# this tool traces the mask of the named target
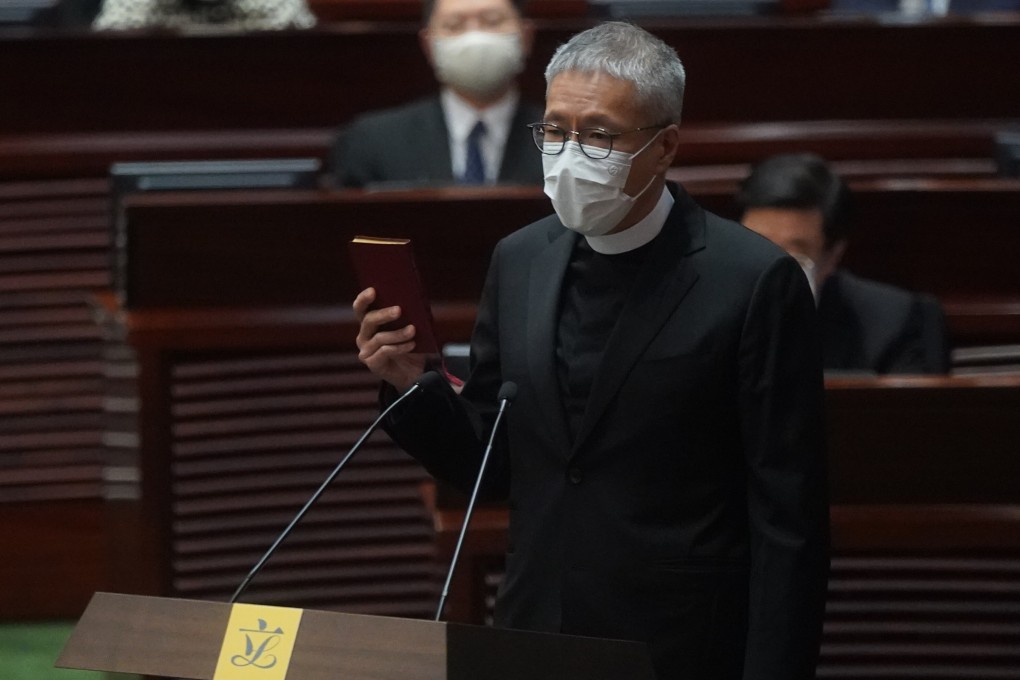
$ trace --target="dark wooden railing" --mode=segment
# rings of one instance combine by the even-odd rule
[[[0,129],[6,134],[302,128],[328,128],[342,125],[361,112],[403,102],[432,91],[436,85],[419,46],[416,22],[327,24],[315,30],[237,35],[98,34],[8,36],[0,49]],[[942,120],[1015,119],[1020,108],[1020,81],[1002,76],[1020,57],[1020,22],[965,19],[893,24],[864,19],[761,18],[655,21],[647,27],[677,49],[689,73],[684,120],[689,123],[737,123],[809,120]],[[524,96],[537,102],[544,98],[543,70],[556,47],[594,20],[540,20],[533,51],[521,80]]]

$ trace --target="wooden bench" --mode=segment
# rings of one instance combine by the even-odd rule
[[[433,91],[436,85],[418,44],[417,23],[349,22],[306,31],[231,35],[103,34],[0,37],[0,129],[7,134],[300,128],[324,129],[344,124],[360,112],[397,104]],[[943,120],[1016,119],[1020,107],[1020,82],[998,76],[1011,63],[1020,63],[1020,22],[960,19],[892,25],[864,19],[762,18],[655,21],[645,25],[677,49],[689,73],[684,122],[709,124],[811,120]],[[556,47],[593,21],[552,19],[539,22],[534,50],[521,80],[524,97],[536,101],[544,98],[543,70]],[[386,55],[386,59],[364,59],[365,54]]]
[[[551,210],[539,188],[517,188],[493,193],[468,189],[368,194],[340,191],[307,192],[140,196],[126,201],[128,258],[149,275],[131,289],[128,305],[159,305],[172,298],[180,305],[205,305],[214,294],[226,300],[265,293],[277,299],[339,304],[348,301],[353,282],[345,268],[345,239],[358,232],[414,237],[434,299],[477,300],[492,247],[501,236]],[[884,180],[852,182],[858,204],[859,224],[846,258],[846,266],[858,274],[938,296],[947,309],[954,345],[965,346],[1014,342],[1020,339],[1020,275],[1011,262],[1011,253],[1020,251],[1020,232],[1015,227],[1020,208],[1020,181],[1000,179]],[[732,185],[715,184],[689,187],[696,199],[708,208],[733,218]],[[429,235],[462,224],[470,235],[459,239],[457,251]],[[184,283],[172,274],[179,261],[193,262],[193,271]],[[248,259],[223,257],[241,241]],[[426,197],[434,199],[427,219],[417,202]],[[463,201],[463,212],[455,215],[443,207]],[[260,265],[275,262],[271,272]]]

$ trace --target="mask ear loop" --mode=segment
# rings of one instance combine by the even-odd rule
[[[630,196],[623,192],[632,202],[638,200],[650,187],[654,182],[656,178],[656,175],[652,175],[644,187],[634,196]],[[639,149],[631,155],[631,161],[647,149],[663,130],[660,130]]]

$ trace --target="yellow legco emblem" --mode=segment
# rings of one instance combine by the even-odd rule
[[[302,613],[301,609],[243,604],[233,604],[213,680],[285,680],[291,658]]]

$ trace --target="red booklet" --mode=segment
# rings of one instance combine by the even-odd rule
[[[415,352],[430,354],[439,353],[439,345],[436,338],[428,297],[414,260],[410,239],[403,239],[357,236],[349,244],[349,254],[361,291],[371,286],[377,292],[373,308],[380,309],[395,305],[401,307],[401,316],[397,321],[384,325],[381,330],[396,330],[412,323],[416,329],[415,342]]]

